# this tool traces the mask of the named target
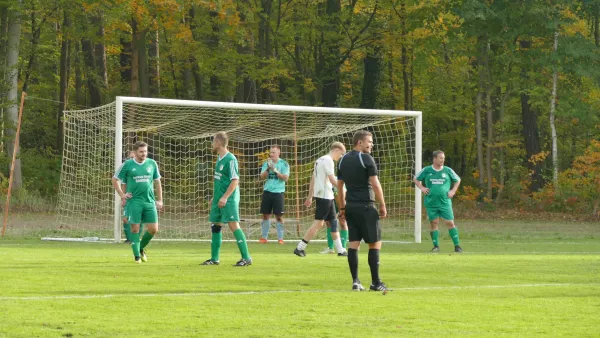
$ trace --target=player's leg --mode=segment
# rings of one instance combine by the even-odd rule
[[[340,235],[343,247],[346,249],[347,249],[348,245],[348,240],[349,234],[348,227],[347,223],[345,219],[338,219],[340,227]]]
[[[363,210],[356,210],[351,206],[347,204],[345,216],[349,231],[348,254],[348,262],[349,268],[353,282],[352,291],[361,291],[365,290],[358,277],[358,252],[360,247],[360,243],[363,237],[361,230],[357,225],[361,218],[360,213]]]
[[[268,233],[271,227],[271,223],[270,219],[272,211],[272,202],[271,193],[267,192],[268,191],[263,191],[261,203],[260,212],[262,214],[261,229],[261,238],[259,239],[259,243],[267,243]]]
[[[430,250],[433,252],[439,252],[439,231],[438,227],[439,221],[439,214],[438,210],[429,208],[427,208],[427,212],[428,218],[430,222],[430,231],[431,239],[433,244],[433,248]]]
[[[273,202],[273,213],[275,214],[278,239],[278,244],[284,244],[283,240],[284,238],[285,231],[283,219],[284,209],[284,193],[279,193],[274,195]]]
[[[211,258],[200,264],[202,265],[219,265],[220,251],[222,243],[222,227],[220,223],[221,221],[221,210],[217,204],[218,198],[213,198],[213,203],[211,203],[211,208],[209,216],[209,222],[211,222]]]
[[[132,201],[129,201],[128,206],[128,220],[131,226],[131,245],[134,257],[137,263],[141,263],[140,250],[140,225],[142,221],[143,205],[136,203]]]
[[[242,257],[234,266],[247,266],[252,264],[252,260],[250,256],[246,238],[245,234],[239,225],[240,218],[239,215],[239,201],[232,200],[230,199],[222,209],[222,223],[228,223],[230,229],[233,233],[239,250]]]
[[[333,239],[331,235],[331,226],[329,222],[325,222],[326,229],[327,247],[320,252],[318,253],[323,254],[333,254],[335,253]]]
[[[346,250],[344,248],[341,241],[340,234],[338,228],[338,221],[336,217],[337,213],[334,204],[333,200],[330,205],[329,211],[326,216],[326,220],[330,222],[331,228],[331,233],[335,248],[338,256],[347,256]]]
[[[441,210],[440,216],[444,221],[447,225],[449,234],[452,240],[455,247],[455,252],[459,253],[464,251],[460,246],[460,242],[458,230],[454,222],[454,217],[453,212],[451,207]]]
[[[387,292],[387,286],[381,281],[379,273],[380,261],[380,250],[382,245],[381,238],[381,228],[379,222],[379,214],[373,205],[365,207],[364,218],[364,223],[362,223],[365,244],[366,242],[369,246],[368,261],[371,273],[372,282],[370,286],[370,290]]]
[[[146,224],[146,230],[141,239],[140,246],[140,253],[142,261],[145,262],[147,261],[147,257],[145,251],[145,249],[155,235],[158,231],[158,214],[157,209],[155,204],[150,204],[145,206],[142,215],[142,224]]]
[[[310,241],[322,226],[327,218],[331,201],[326,199],[319,198],[315,198],[315,204],[316,204],[314,221],[310,228],[307,230],[303,238],[298,242],[297,246],[294,251],[295,255],[302,257],[306,256],[305,250]]]
[[[122,220],[124,233],[125,233],[126,241],[125,239],[125,244],[130,244],[131,242],[131,226],[128,219],[128,215],[127,217],[125,210],[124,213]]]

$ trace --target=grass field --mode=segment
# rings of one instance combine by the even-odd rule
[[[385,296],[378,292],[352,293],[346,259],[332,255],[319,255],[324,243],[310,244],[305,259],[292,255],[294,244],[249,244],[255,265],[245,268],[231,267],[239,257],[234,243],[224,243],[220,266],[198,266],[209,256],[210,244],[154,242],[149,249],[149,263],[134,265],[128,246],[96,243],[57,243],[34,240],[0,240],[0,337],[111,337],[238,336],[271,337],[291,336],[306,337],[433,336],[600,336],[600,248],[597,225],[588,224],[561,235],[557,229],[538,226],[529,239],[524,231],[518,239],[506,239],[510,232],[497,226],[495,238],[479,239],[465,230],[463,244],[465,254],[453,254],[450,240],[444,238],[441,254],[429,254],[430,243],[384,245],[381,257],[381,278],[394,290]],[[360,275],[364,285],[369,284],[370,276],[364,247],[360,254]]]

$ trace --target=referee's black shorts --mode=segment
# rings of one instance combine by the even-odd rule
[[[364,240],[365,243],[374,243],[381,240],[381,230],[379,222],[379,214],[373,203],[355,203],[349,202],[346,204],[345,215],[349,231],[349,242]]]
[[[315,220],[331,221],[336,218],[336,213],[334,207],[334,199],[315,198],[316,205],[315,214]]]
[[[275,193],[264,190],[263,193],[261,202],[260,213],[264,215],[268,215],[272,214],[277,215],[284,215],[284,193]]]

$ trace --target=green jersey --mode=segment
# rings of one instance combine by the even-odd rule
[[[136,162],[135,159],[130,159],[124,162],[117,170],[114,176],[116,178],[126,185],[126,193],[131,193],[132,197],[128,200],[131,201],[146,203],[155,203],[154,186],[153,187],[154,180],[161,179],[157,163],[152,159],[147,158],[141,163]]]
[[[238,161],[232,153],[229,152],[222,157],[218,157],[215,168],[214,177],[214,183],[213,198],[220,199],[226,192],[232,180],[237,179],[239,180],[239,176]],[[239,185],[231,195],[230,198],[235,201],[239,201]]]
[[[264,185],[264,190],[269,192],[276,193],[281,193],[285,192],[285,186],[286,182],[278,178],[276,173],[273,171],[269,171],[268,174],[267,179]],[[274,168],[279,171],[283,175],[289,175],[290,171],[289,164],[285,161],[281,159],[278,159],[277,163],[274,163]],[[261,173],[268,170],[268,161],[265,161],[262,166]]]
[[[424,186],[430,190],[429,194],[425,196],[424,204],[428,208],[444,208],[452,205],[452,201],[447,195],[454,183],[460,181],[459,177],[451,168],[444,166],[439,170],[435,170],[432,165],[423,169],[417,174],[416,179],[422,182]]]

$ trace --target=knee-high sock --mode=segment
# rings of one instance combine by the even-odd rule
[[[237,243],[239,250],[243,259],[250,259],[250,257],[246,239],[245,235],[242,229],[238,229],[233,233]]]
[[[368,258],[368,260],[371,272],[372,280],[372,285],[376,285],[380,283],[379,272],[379,249],[369,249]]]
[[[261,223],[261,237],[265,239],[267,239],[269,230],[271,225],[271,221],[269,220],[262,220]]]
[[[283,223],[279,222],[276,223],[277,228],[278,240],[283,240],[285,231]]]
[[[143,250],[149,243],[150,242],[154,235],[147,231],[146,231],[143,236],[141,240],[140,246],[140,250]]]
[[[350,248],[349,250],[348,248],[348,261],[349,267],[353,281],[357,281],[358,279],[358,251],[359,250]]]
[[[211,241],[211,260],[215,261],[219,261],[220,251],[221,246],[222,242],[222,227],[218,225],[212,224],[211,227],[212,234]]]

